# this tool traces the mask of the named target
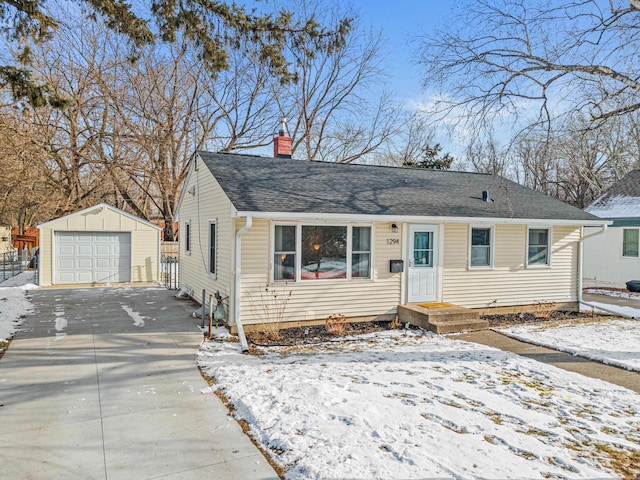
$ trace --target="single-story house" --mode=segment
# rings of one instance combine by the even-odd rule
[[[599,230],[585,229],[584,254],[584,264],[583,277],[585,286],[604,286],[620,288],[624,288],[627,281],[640,279],[640,258],[639,254],[640,232],[640,170],[635,170],[630,172],[606,191],[589,206],[584,210],[589,213],[612,222],[605,232],[600,233]]]
[[[43,286],[67,284],[88,284],[146,282],[158,282],[160,263],[160,227],[110,205],[103,203],[39,225],[40,237],[39,284]]]
[[[0,254],[8,253],[13,250],[11,242],[12,241],[11,234],[11,226],[1,225],[0,223]]]
[[[473,308],[502,308],[516,311],[519,306],[548,302],[577,307],[579,284],[579,244],[584,226],[601,226],[603,221],[574,207],[498,176],[486,174],[297,160],[292,158],[268,157],[198,151],[193,157],[178,206],[180,230],[180,282],[199,303],[202,290],[229,298],[229,325],[242,321],[245,329],[270,322],[319,322],[334,314],[343,314],[352,321],[393,319],[400,304],[416,302],[441,302]]]

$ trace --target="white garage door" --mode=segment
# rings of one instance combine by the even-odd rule
[[[55,283],[60,284],[122,282],[129,282],[131,278],[131,234],[118,232],[55,232]]]

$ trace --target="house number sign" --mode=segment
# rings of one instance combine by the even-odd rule
[[[387,245],[399,245],[400,243],[400,239],[396,238],[387,238]]]

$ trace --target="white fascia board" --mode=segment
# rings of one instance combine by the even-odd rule
[[[510,218],[470,217],[456,217],[434,216],[425,217],[419,216],[375,215],[293,212],[260,212],[238,211],[234,209],[232,216],[239,217],[248,217],[276,220],[287,220],[291,221],[302,220],[308,220],[332,222],[392,222],[433,224],[468,223],[506,224],[511,225],[539,225],[552,226],[556,225],[573,226],[600,226],[612,224],[610,220],[578,220],[544,219]]]
[[[124,211],[105,203],[101,203],[91,207],[66,215],[38,225],[38,228],[47,227],[63,219],[70,218],[88,213],[97,210],[110,210],[114,212],[127,217],[137,222],[143,223],[160,231],[163,228],[149,221]]]

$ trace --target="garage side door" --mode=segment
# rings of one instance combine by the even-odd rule
[[[129,282],[131,278],[131,234],[120,232],[55,232],[55,283],[60,284],[122,282]]]

